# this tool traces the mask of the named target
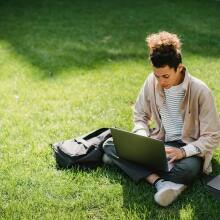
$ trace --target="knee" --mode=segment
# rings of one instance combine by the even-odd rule
[[[192,183],[198,176],[201,170],[201,163],[200,158],[193,160],[195,159],[190,158],[190,160],[186,160],[176,164],[172,170],[172,175],[175,181],[175,182],[184,184],[188,185]]]

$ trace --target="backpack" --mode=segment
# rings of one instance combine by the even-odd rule
[[[51,146],[54,152],[54,156],[56,161],[57,167],[57,168],[61,168],[68,169],[75,167],[86,169],[90,169],[95,168],[103,163],[102,161],[102,157],[104,152],[102,148],[102,143],[103,145],[104,141],[111,137],[111,132],[109,128],[100,128],[100,129],[93,131],[88,134],[69,140],[65,140],[57,143],[51,144]]]

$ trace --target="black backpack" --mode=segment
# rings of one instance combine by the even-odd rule
[[[69,168],[77,167],[85,169],[91,168],[95,168],[100,165],[102,164],[102,157],[104,152],[102,148],[102,143],[103,145],[104,141],[111,137],[111,132],[109,128],[101,128],[99,129],[94,131],[90,133],[74,139],[62,141],[57,143],[51,144],[52,149],[54,150],[54,154],[58,168],[71,169]]]

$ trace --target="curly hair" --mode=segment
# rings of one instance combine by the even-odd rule
[[[153,65],[154,66],[158,68],[163,67],[167,65],[171,68],[173,68],[176,70],[179,64],[182,63],[181,48],[181,42],[178,36],[175,34],[163,31],[161,32],[152,34],[148,36],[146,40],[150,51],[150,59]]]

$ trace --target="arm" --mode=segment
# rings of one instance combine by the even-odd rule
[[[199,156],[203,156],[208,152],[212,152],[218,145],[220,141],[220,122],[218,114],[214,103],[214,99],[210,90],[208,89],[204,91],[203,92],[199,99],[199,119],[200,131],[200,135],[199,139],[191,143],[190,144],[194,146],[198,149],[199,153]]]
[[[196,155],[201,156],[203,157],[208,151],[211,152],[218,146],[220,139],[220,123],[217,111],[216,110],[213,97],[210,90],[206,89],[200,96],[199,101],[199,118],[200,132],[200,136],[196,141],[189,143],[185,146],[181,147],[180,149],[171,147],[166,149],[166,152],[169,157],[172,158],[170,162],[181,159],[185,157],[188,157]]]
[[[150,135],[149,129],[148,125],[151,118],[150,99],[149,101],[148,93],[149,95],[148,78],[141,89],[136,101],[134,108],[134,127],[132,131],[133,132],[141,135],[148,136]]]

